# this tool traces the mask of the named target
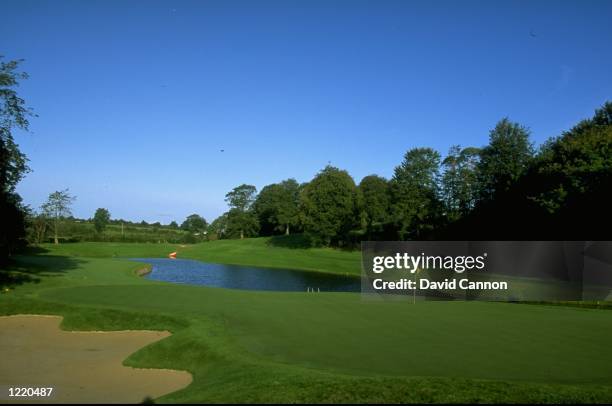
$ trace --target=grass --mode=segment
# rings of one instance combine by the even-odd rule
[[[162,402],[483,402],[608,403],[612,401],[612,313],[606,310],[480,302],[364,302],[358,294],[254,292],[168,284],[136,277],[134,271],[143,265],[111,256],[131,257],[164,256],[176,247],[181,255],[209,261],[348,273],[358,273],[359,255],[353,252],[277,247],[265,239],[221,241],[184,247],[160,244],[69,244],[48,248],[48,253],[19,257],[12,269],[15,280],[22,281],[0,297],[0,314],[31,313],[64,315],[63,329],[169,329],[174,335],[134,353],[125,363],[135,366],[186,369],[194,374],[194,382],[187,388],[156,400]],[[32,280],[20,279],[18,275],[28,275]]]
[[[218,240],[196,244],[138,243],[103,243],[89,242],[62,244],[55,246],[51,244],[44,244],[40,246],[54,255],[60,255],[80,257],[167,257],[168,253],[178,251],[178,257],[195,259],[208,262],[241,265],[248,265],[274,268],[295,269],[322,272],[359,275],[361,271],[361,255],[359,251],[345,251],[328,248],[306,248],[281,246],[274,242],[279,239],[267,238],[254,238],[242,240]]]

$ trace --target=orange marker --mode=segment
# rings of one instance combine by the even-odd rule
[[[176,259],[177,252],[173,252],[169,254],[168,257],[171,259]]]

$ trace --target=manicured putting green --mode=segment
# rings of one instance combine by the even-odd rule
[[[322,294],[260,293],[182,286],[96,286],[61,289],[44,292],[41,298],[77,305],[103,306],[118,309],[136,308],[154,313],[187,314],[224,319],[224,329],[218,334],[225,334],[244,349],[281,362],[348,373],[372,375],[440,376],[551,382],[612,382],[612,322],[607,311],[590,311],[568,308],[491,303],[422,302],[415,304],[400,302],[367,303],[356,294]]]

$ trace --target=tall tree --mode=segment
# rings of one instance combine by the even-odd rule
[[[279,227],[284,227],[285,235],[290,235],[290,228],[297,225],[299,219],[298,215],[299,209],[299,195],[300,187],[295,179],[288,179],[280,183],[283,198],[278,207],[276,218]]]
[[[265,186],[261,191],[253,204],[253,208],[256,213],[263,232],[267,234],[271,232],[283,232],[287,235],[290,235],[290,230],[298,224],[299,185],[295,179],[289,179],[279,183]]]
[[[41,208],[46,217],[50,218],[53,222],[54,238],[54,243],[59,244],[58,233],[60,221],[71,215],[71,205],[77,199],[70,194],[68,189],[60,191],[57,191],[50,194],[46,203],[43,204]]]
[[[441,181],[441,190],[448,218],[452,221],[461,216],[465,215],[473,209],[478,197],[478,190],[477,167],[480,156],[480,150],[474,147],[462,148],[457,144],[451,147],[447,156],[442,162],[442,166],[444,170]]]
[[[592,118],[581,122],[570,130],[565,132],[559,137],[547,140],[521,185],[521,191],[553,218],[553,224],[562,224],[565,229],[574,231],[569,234],[587,236],[584,230],[609,230],[600,234],[604,236],[610,231],[605,224],[610,222],[608,213],[609,199],[607,195],[612,187],[612,102],[607,102],[597,110]]]
[[[388,181],[384,178],[377,175],[369,175],[362,179],[358,187],[361,195],[363,211],[365,218],[367,236],[370,241],[375,233],[382,230],[384,224],[389,221],[390,211],[390,190]]]
[[[103,232],[105,228],[108,224],[110,220],[110,213],[107,209],[103,208],[98,208],[95,213],[93,218],[95,230],[99,233]]]
[[[248,210],[251,206],[255,199],[257,191],[256,187],[252,185],[243,184],[236,187],[226,194],[225,200],[231,208],[235,208],[239,210],[244,211]]]
[[[534,152],[533,146],[530,140],[530,131],[525,127],[517,123],[511,122],[507,117],[497,123],[495,127],[490,133],[489,144],[482,149],[480,154],[481,158],[478,167],[479,186],[481,198],[485,200],[491,200],[496,194],[507,192],[510,188],[526,171],[533,158]]]
[[[398,231],[399,239],[414,238],[422,238],[434,228],[440,214],[438,185],[439,177],[440,153],[430,148],[415,148],[406,152],[403,162],[395,168],[394,175],[391,181],[392,211],[394,220]]]
[[[358,211],[357,189],[353,180],[347,172],[328,165],[310,182],[305,186],[301,194],[301,209],[304,215],[305,231],[310,235],[314,242],[327,246],[331,244],[344,242],[348,236],[349,231],[356,226]]]
[[[20,196],[14,191],[17,184],[29,170],[26,157],[20,150],[13,136],[13,129],[19,129],[27,131],[29,126],[28,117],[33,116],[32,111],[25,106],[25,101],[19,97],[15,89],[20,81],[28,78],[28,74],[18,71],[18,67],[22,60],[4,61],[0,55],[0,219],[0,264],[4,262],[18,246],[25,243],[26,225],[26,217],[27,211],[23,204]]]
[[[4,191],[13,192],[17,184],[29,170],[27,163],[27,159],[16,144],[12,132],[14,128],[28,131],[29,127],[28,117],[34,116],[31,109],[25,106],[25,102],[17,93],[15,88],[19,86],[19,81],[27,79],[28,75],[17,70],[22,60],[16,60],[5,62],[1,61],[3,57],[0,54],[0,178],[0,188]]]
[[[244,239],[245,233],[253,234],[254,230],[258,228],[256,224],[256,215],[251,211],[251,207],[255,199],[257,191],[256,187],[252,185],[242,184],[226,194],[225,199],[230,207],[230,211],[228,213],[228,224],[232,230],[239,230],[240,239]]]

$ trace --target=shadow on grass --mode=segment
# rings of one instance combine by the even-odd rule
[[[39,283],[42,276],[48,277],[51,276],[59,276],[70,270],[77,268],[83,261],[74,257],[62,256],[32,255],[34,256],[18,256],[10,260],[4,267],[0,268],[0,290],[2,290],[29,283]],[[28,254],[34,253],[28,249]]]
[[[26,247],[19,251],[20,256],[21,255],[40,255],[45,254],[50,252],[51,251],[46,248],[42,248],[44,247],[33,245],[31,245]]]
[[[313,243],[311,239],[307,236],[303,234],[296,234],[294,235],[281,235],[273,236],[268,240],[267,244],[271,246],[295,249],[304,249],[313,247]]]

